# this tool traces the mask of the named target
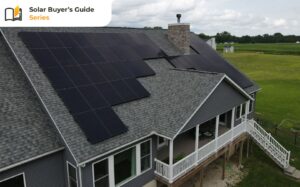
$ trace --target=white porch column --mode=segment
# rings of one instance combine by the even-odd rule
[[[250,101],[247,101],[246,103],[245,116],[245,123],[244,128],[245,126],[244,131],[247,131],[247,124],[249,111],[250,103]]]
[[[199,125],[196,126],[196,130],[195,137],[196,135],[195,140],[195,152],[197,152],[199,147]],[[198,153],[196,153],[196,160],[195,164],[197,165],[198,159]]]
[[[216,124],[215,131],[215,148],[217,152],[217,148],[218,142],[217,142],[219,127],[219,115],[217,115],[216,118],[216,122],[215,126]]]
[[[140,158],[141,154],[141,144],[137,144],[136,147],[136,174],[137,176],[140,175],[141,171],[141,156]]]
[[[232,110],[231,119],[231,139],[233,142],[233,135],[234,137],[233,131],[235,120],[235,108],[236,110],[235,106]]]
[[[173,140],[170,140],[169,143],[169,182],[172,183],[173,181]]]
[[[115,182],[114,167],[114,156],[112,155],[113,156],[109,156],[108,159],[108,166],[109,172],[108,170],[109,178],[109,187],[115,187]]]
[[[250,101],[247,101],[246,104],[246,109],[245,113],[246,119],[245,117],[246,121],[248,119],[249,109],[250,105]]]

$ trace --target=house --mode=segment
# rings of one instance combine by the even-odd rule
[[[256,94],[260,87],[226,61],[189,29],[189,24],[178,23],[170,24],[168,30],[121,28],[2,28],[0,44],[0,70],[1,74],[0,83],[1,94],[0,119],[0,186],[29,187],[37,186],[50,187],[79,187],[154,186],[162,184],[172,186],[177,186],[202,171],[205,166],[219,157],[227,155],[236,147],[242,149],[245,140],[251,136],[281,168],[289,168],[289,152],[257,124],[254,120]]]
[[[234,53],[234,46],[230,45],[225,45],[223,51],[225,53]]]
[[[209,46],[211,46],[215,51],[217,49],[216,40],[214,37],[212,38],[210,38],[210,39],[206,41]]]

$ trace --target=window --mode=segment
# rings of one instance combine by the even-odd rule
[[[118,184],[136,175],[136,150],[134,146],[133,148],[129,149],[118,154],[114,156],[114,162],[115,180],[115,184]]]
[[[25,181],[24,174],[19,174],[19,175],[6,179],[2,181],[0,181],[0,187],[25,187]]]
[[[67,163],[67,167],[68,177],[68,181],[69,187],[77,187],[77,172],[75,167],[68,162]]]
[[[132,147],[109,157],[103,160],[93,163],[93,171],[94,187],[108,187],[113,185],[118,186],[123,185],[130,180],[144,172],[148,171],[152,166],[152,141],[153,140],[149,139],[139,144],[137,144]]]
[[[108,165],[108,159],[105,160],[97,163],[93,165],[94,169],[94,177],[95,187],[109,187],[109,182]]]
[[[151,166],[151,145],[150,140],[141,144],[141,172],[142,172],[150,168]]]
[[[236,109],[236,113],[235,116],[236,114],[236,119],[239,119],[241,116],[241,106],[237,106]]]
[[[166,145],[167,145],[167,139],[166,139],[162,137],[159,137],[158,135],[157,146],[159,148],[160,148]]]

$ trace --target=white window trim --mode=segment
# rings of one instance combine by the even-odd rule
[[[22,175],[23,179],[24,187],[27,187],[26,182],[25,172],[23,172],[18,174],[17,174],[4,179],[0,181],[0,183],[14,178],[19,176]]]
[[[142,170],[140,174],[142,174],[150,170],[151,168],[152,170],[152,163],[153,165],[152,160],[152,155],[153,157],[152,152],[152,139],[150,139],[145,141],[141,143],[140,144],[140,145],[148,141],[150,141],[150,151],[149,155],[147,155],[143,157],[140,156],[141,159],[140,160],[140,164],[141,162],[142,157],[143,158],[147,156],[150,156],[150,167],[143,171]],[[140,165],[140,171],[142,169],[141,166],[141,164]]]
[[[95,187],[95,181],[96,183],[95,176],[94,165],[96,165],[96,164],[101,162],[105,160],[107,160],[107,164],[109,165],[109,162],[108,157],[103,159],[102,159],[98,161],[92,163],[92,169],[93,183],[93,187]],[[109,174],[109,167],[108,169],[108,176]]]
[[[152,151],[152,138],[150,138],[148,139],[143,141],[138,143],[139,144],[134,145],[122,150],[117,152],[114,154],[100,160],[93,162],[92,165],[93,184],[93,187],[95,187],[95,178],[94,169],[94,165],[107,159],[108,161],[108,167],[109,183],[109,187],[114,187],[114,186],[118,187],[123,185],[138,177],[143,174],[147,172],[153,168],[153,164],[152,159],[153,158]],[[141,144],[146,142],[149,141],[150,141],[150,154],[151,152],[150,159],[150,167],[144,171],[141,171],[141,165],[140,163],[139,165],[139,169],[137,168],[138,166],[137,159],[137,155],[136,156],[136,175],[133,176],[125,180],[120,183],[115,185],[114,176],[114,156],[122,152],[126,151],[135,147],[136,151],[136,154],[139,154],[138,153],[137,147],[139,146],[139,148]],[[140,170],[141,172],[138,175],[137,171]],[[141,162],[141,160],[138,161]],[[110,183],[113,182],[113,184]],[[140,156],[138,157],[141,158]],[[139,153],[140,154],[140,150]]]
[[[110,176],[109,165],[109,161],[108,157],[103,159],[102,159],[96,162],[92,163],[92,169],[93,183],[93,187],[95,187],[95,183],[99,180],[100,180],[107,176],[109,177]],[[95,172],[94,168],[96,164],[101,162],[106,160],[107,160],[108,167],[107,165],[108,169],[108,174],[104,176],[103,176],[100,178],[96,180],[95,177]]]
[[[157,148],[160,149],[163,147],[168,145],[168,140],[167,139],[163,137],[157,136]],[[164,140],[164,142],[160,144],[159,142],[159,138],[163,138]]]
[[[141,144],[142,144],[148,141],[150,141],[150,150],[151,154],[150,163],[150,167],[144,171],[139,173],[138,175],[136,172],[136,175],[129,178],[123,181],[118,184],[116,184],[116,187],[119,187],[127,183],[141,175],[152,169],[152,139],[148,139],[146,140],[145,140],[129,148],[119,152],[115,154],[113,155],[115,155],[122,152],[132,148],[135,147],[136,147],[136,155],[137,153],[137,146],[139,146],[140,148]],[[141,160],[139,160],[139,165],[137,162],[136,165],[136,169],[138,166],[138,164],[140,168],[136,170],[142,171],[141,170],[141,163],[140,165]],[[139,158],[141,158],[140,156],[139,154]]]
[[[69,166],[68,168],[69,165],[75,169],[76,175],[76,183],[77,187],[78,187],[78,176],[77,169],[73,164],[68,161],[66,161],[67,173],[67,175],[68,187],[71,187],[69,173]]]

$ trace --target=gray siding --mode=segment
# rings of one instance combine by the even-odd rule
[[[17,167],[4,171],[0,174],[0,180],[19,174],[24,172],[25,174],[26,183],[27,187],[65,187],[64,171],[63,156],[63,151],[56,153],[41,158],[36,160]]]
[[[154,168],[155,168],[154,158],[156,158],[156,154],[157,146],[156,148],[157,143],[156,140],[157,140],[156,136],[153,136],[151,137],[152,141],[152,168],[153,169],[149,170],[141,175],[134,178],[123,185],[121,186],[124,187],[138,187],[142,186],[150,181],[154,179]],[[85,187],[93,187],[93,174],[92,163],[99,161],[103,159],[107,158],[107,155],[106,157],[100,158],[94,161],[87,164],[86,165],[86,166],[82,168],[82,186]],[[137,144],[138,143],[135,143],[115,152],[114,154],[121,151],[133,146]],[[148,139],[150,139],[151,138],[147,138],[138,142],[139,143]]]
[[[195,127],[197,124],[201,124],[215,117],[220,114],[222,114],[231,110],[236,106],[237,106],[247,101],[247,98],[243,95],[235,88],[225,81],[223,81],[215,90],[202,106],[196,113],[184,128],[181,132],[184,132]]]

